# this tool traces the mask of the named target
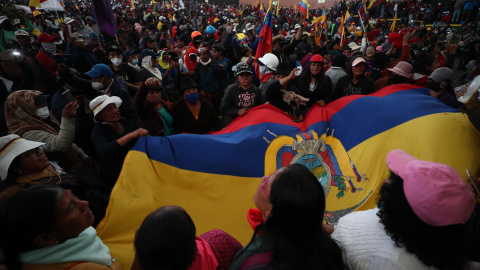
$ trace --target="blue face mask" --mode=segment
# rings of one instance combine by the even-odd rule
[[[132,62],[133,65],[137,65],[139,62],[139,60],[137,59],[133,59]]]
[[[199,97],[199,94],[200,93],[196,92],[185,96],[185,100],[189,102],[190,104],[194,104],[198,101]]]

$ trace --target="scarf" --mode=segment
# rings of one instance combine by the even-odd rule
[[[188,71],[194,71],[195,66],[197,63],[197,61],[191,61],[189,57],[191,53],[197,55],[197,49],[193,48],[195,47],[190,47],[187,52],[187,53],[184,57],[184,62],[186,66]]]
[[[256,209],[249,209],[247,213],[247,219],[253,230],[255,230],[257,226],[263,223],[264,221],[263,216],[260,210],[255,208]]]
[[[20,254],[20,259],[22,263],[35,265],[42,264],[52,264],[70,262],[92,262],[108,266],[112,264],[112,258],[109,249],[97,235],[96,231],[93,227],[89,227],[75,238],[69,239],[63,243],[38,249]]]
[[[34,99],[35,98],[43,93],[33,90],[18,90],[9,95],[5,103],[5,115],[6,121],[10,134],[15,134],[22,136],[25,132],[33,130],[42,130],[57,136],[60,129],[60,124],[51,113],[48,119],[44,121],[39,118],[35,110],[37,110]]]
[[[163,50],[158,58],[158,61],[159,65],[162,69],[167,70],[169,68],[170,64],[168,61],[163,61],[163,56],[166,52],[164,51]]]
[[[162,75],[159,69],[155,67],[152,67],[151,60],[151,56],[145,56],[142,60],[142,65],[145,69],[151,73],[160,80],[162,81]]]
[[[209,60],[205,62],[204,63],[201,59],[200,62],[200,63],[204,65],[205,66],[206,66],[211,63],[211,58],[209,58]]]
[[[261,82],[264,83],[268,81],[272,75],[273,75],[275,74],[271,71],[267,71],[269,72],[264,74],[261,76]]]

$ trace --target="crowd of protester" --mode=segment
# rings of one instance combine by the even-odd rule
[[[379,1],[362,16],[358,16],[371,1],[335,2],[332,7],[309,11],[307,16],[293,7],[273,8],[271,52],[254,58],[262,41],[259,36],[265,22],[253,5],[222,6],[196,2],[114,1],[113,11],[117,26],[113,37],[98,24],[89,2],[63,1],[65,11],[34,10],[31,14],[18,7],[23,1],[4,1],[0,11],[0,231],[1,261],[10,269],[121,269],[92,229],[104,216],[111,191],[120,173],[125,156],[139,138],[145,136],[170,136],[181,133],[204,134],[219,130],[247,113],[251,108],[268,103],[290,115],[293,122],[302,122],[312,106],[323,106],[349,95],[370,94],[389,85],[408,84],[430,89],[430,95],[446,105],[466,113],[473,124],[480,130],[480,109],[477,92],[465,105],[457,100],[464,86],[480,74],[479,10],[477,0],[451,0],[446,4],[418,1]],[[185,210],[175,206],[162,207],[147,217],[138,231],[135,240],[136,256],[132,269],[251,269],[262,266],[279,269],[359,269],[463,269],[469,260],[478,261],[480,257],[464,246],[470,232],[465,229],[475,205],[473,192],[453,169],[445,165],[417,160],[401,150],[393,150],[387,158],[392,173],[379,192],[379,209],[346,215],[336,227],[322,226],[325,198],[321,185],[304,166],[291,165],[263,178],[254,198],[259,222],[252,225],[254,232],[251,242],[243,248],[234,238],[219,229],[196,237],[195,225]],[[421,192],[407,186],[422,168],[432,173],[420,177],[424,187]],[[446,204],[421,204],[424,196],[437,200],[449,198]],[[433,183],[439,176],[448,188],[438,189]],[[377,246],[365,246],[369,240],[376,241]],[[360,228],[369,234],[353,235]],[[342,22],[348,12],[353,17]],[[325,21],[314,20],[325,14]]]

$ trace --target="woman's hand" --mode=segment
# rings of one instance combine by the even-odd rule
[[[317,101],[317,104],[321,106],[322,107],[324,107],[326,104],[324,100],[321,100]]]
[[[138,129],[130,133],[130,135],[131,135],[133,139],[139,138],[144,136],[148,136],[149,134],[149,133],[146,129],[142,128],[138,128]]]
[[[62,117],[65,118],[74,118],[76,114],[76,112],[79,107],[79,106],[76,100],[75,102],[71,102],[66,105],[62,113]]]
[[[290,78],[288,79],[295,79],[297,76],[295,72],[298,72],[296,71],[301,70],[301,69],[297,67],[295,68],[291,71],[291,72],[288,77]]]
[[[244,116],[242,115],[246,114],[247,110],[244,108],[243,108],[239,110],[238,113],[239,116]]]

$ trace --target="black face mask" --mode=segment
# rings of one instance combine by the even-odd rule
[[[397,75],[392,73],[390,76],[390,82],[393,84],[399,84],[404,83],[404,81],[403,77]]]
[[[426,88],[427,88],[432,90],[436,92],[440,90],[441,88],[441,84],[439,81],[438,83],[433,81],[429,81],[428,83],[427,81]]]

